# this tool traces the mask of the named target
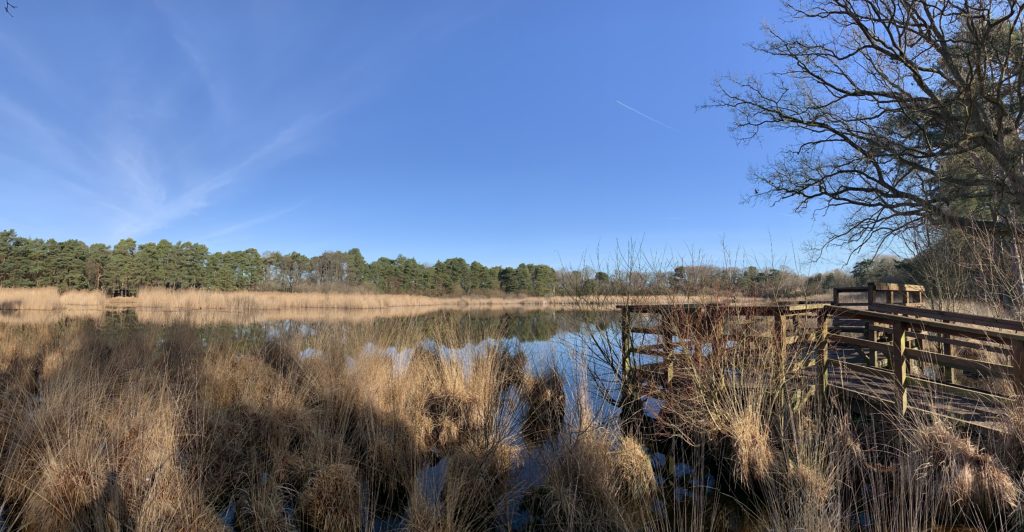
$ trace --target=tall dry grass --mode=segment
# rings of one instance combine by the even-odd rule
[[[679,337],[691,339],[695,349],[674,359],[675,380],[658,398],[665,403],[661,418],[671,428],[653,437],[676,444],[708,461],[722,492],[741,503],[744,520],[756,529],[775,530],[960,530],[1018,529],[1023,526],[1020,503],[1024,502],[1024,464],[1019,407],[1007,406],[1005,433],[971,431],[936,416],[897,416],[893,412],[864,409],[830,394],[807,396],[816,374],[803,369],[806,355],[816,353],[817,345],[807,354],[798,349],[782,352],[775,342],[747,341],[727,346],[716,336],[701,336],[700,330],[675,331]]]
[[[110,297],[100,291],[74,291],[60,292],[54,287],[41,288],[0,288],[0,310],[11,312],[21,310],[51,311],[72,310],[77,307],[157,309],[169,311],[211,310],[240,313],[271,310],[276,311],[315,309],[348,309],[361,310],[424,306],[454,308],[537,308],[564,307],[577,301],[571,297],[438,297],[402,294],[319,292],[244,291],[236,292],[194,289],[173,290],[161,288],[141,288],[135,297]]]
[[[102,319],[0,325],[0,507],[5,525],[16,530],[60,529],[269,530],[345,530],[379,528],[415,530],[795,530],[860,530],[1013,529],[1021,526],[1024,423],[1019,407],[1007,408],[1006,431],[995,436],[972,433],[940,420],[852,410],[845,404],[805,392],[810,382],[798,352],[780,352],[772,341],[754,341],[728,345],[686,330],[696,349],[676,357],[672,386],[650,395],[662,404],[658,426],[647,420],[623,428],[596,403],[587,369],[594,359],[580,356],[577,370],[532,368],[525,353],[502,342],[480,341],[453,318],[435,320],[427,330],[411,321],[377,329],[341,323],[319,323],[305,327],[144,323],[114,315]]]
[[[544,409],[565,411],[564,399],[525,405],[533,380],[522,354],[499,342],[476,343],[453,321],[439,321],[425,336],[419,324],[369,332],[338,324],[319,325],[313,334],[294,328],[143,324],[114,315],[103,320],[71,320],[48,324],[5,325],[0,330],[0,502],[5,525],[17,530],[114,529],[217,530],[229,525],[244,530],[347,530],[380,526],[427,530],[486,530],[505,527],[518,507],[523,488],[518,478],[527,452],[557,440],[527,441],[522,430],[532,416],[560,419]],[[443,470],[439,493],[428,494],[425,477],[434,470]],[[601,461],[628,453],[634,462],[642,455],[634,444],[625,451],[607,448]],[[397,351],[388,346],[411,344],[419,347]]]
[[[335,292],[225,291],[190,289],[141,288],[135,297],[110,297],[100,291],[74,291],[60,292],[55,288],[0,288],[0,310],[11,312],[19,310],[42,310],[47,311],[70,310],[81,307],[151,309],[170,311],[194,311],[199,310],[244,313],[248,312],[328,309],[367,310],[423,306],[427,307],[481,309],[524,308],[535,309],[577,307],[581,306],[610,308],[616,305],[634,302],[635,298],[627,295],[582,296],[512,296],[502,297],[468,296],[439,297],[407,294],[353,293]],[[644,301],[650,303],[678,303],[702,301],[708,297],[663,295],[646,297]]]

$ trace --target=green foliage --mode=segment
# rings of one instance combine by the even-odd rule
[[[212,252],[202,243],[166,241],[139,244],[133,239],[123,239],[112,247],[102,244],[87,245],[79,240],[58,241],[25,238],[10,230],[0,231],[0,287],[30,287],[53,286],[63,289],[96,289],[119,295],[130,295],[142,287],[199,288],[222,290],[339,290],[444,296],[470,294],[488,295],[507,294],[529,296],[619,294],[717,293],[729,292],[757,296],[789,296],[827,291],[834,286],[874,281],[901,280],[909,274],[907,266],[887,256],[859,263],[854,269],[855,281],[847,273],[837,270],[805,278],[787,269],[722,267],[705,265],[680,266],[665,272],[606,272],[587,269],[557,271],[549,265],[522,263],[515,267],[490,267],[458,257],[438,261],[431,266],[401,255],[367,262],[358,248],[326,252],[310,258],[300,253],[267,252],[262,255],[256,250]]]
[[[833,288],[857,286],[857,282],[851,274],[838,269],[827,272],[814,274],[808,277],[806,283],[808,293],[819,293],[830,292]]]
[[[902,282],[908,282],[912,280],[907,262],[892,256],[883,255],[874,258],[862,260],[856,263],[852,270],[853,277],[857,284],[862,286],[869,283]]]

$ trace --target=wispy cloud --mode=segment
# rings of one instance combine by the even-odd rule
[[[245,229],[263,224],[279,218],[296,210],[299,205],[295,205],[288,208],[269,213],[226,226],[220,229],[204,235],[201,239],[203,241],[213,240]]]
[[[674,127],[663,122],[651,116],[646,114],[631,106],[619,100],[616,100],[616,103],[622,107],[656,124],[666,128],[674,130]]]
[[[177,195],[168,196],[159,176],[154,176],[146,165],[142,164],[139,159],[127,156],[122,158],[125,163],[121,165],[123,179],[134,186],[135,207],[125,214],[117,225],[117,230],[125,234],[143,236],[197,212],[210,205],[213,194],[247,176],[257,173],[265,166],[285,159],[292,153],[301,149],[301,142],[333,112],[326,112],[309,118],[301,118],[276,132],[263,143],[250,150],[246,155],[218,172],[212,172],[210,177]]]
[[[313,25],[331,39],[305,34],[301,24],[288,24],[293,39],[266,39],[264,28],[276,25],[277,8],[247,11],[245,19],[227,29],[216,23],[215,11],[197,13],[172,1],[155,0],[125,15],[151,33],[144,42],[126,42],[120,33],[103,34],[103,24],[80,26],[81,33],[98,39],[94,46],[69,53],[51,46],[38,46],[36,33],[14,38],[0,33],[0,67],[11,73],[12,87],[0,94],[0,122],[10,126],[0,133],[0,174],[29,183],[41,193],[27,198],[0,198],[0,206],[14,205],[24,213],[57,200],[74,208],[53,217],[72,224],[87,222],[88,230],[107,239],[155,237],[187,218],[256,217],[213,232],[210,237],[223,236],[286,214],[287,210],[260,215],[232,213],[227,205],[213,213],[244,182],[258,180],[317,148],[322,131],[334,118],[375,98],[392,82],[420,44],[472,23],[481,13],[459,9],[427,11],[402,23],[409,27],[388,38],[365,40],[360,30],[341,38],[331,25]],[[279,197],[265,197],[263,206],[251,207],[258,213],[277,208]],[[71,67],[83,64],[95,65],[96,72]]]

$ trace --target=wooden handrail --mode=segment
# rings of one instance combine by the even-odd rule
[[[828,340],[827,345],[842,344],[865,348],[888,355],[890,360],[889,369],[896,387],[895,403],[900,414],[905,414],[910,407],[907,389],[908,382],[921,380],[908,376],[909,361],[914,360],[954,369],[976,371],[987,377],[1010,377],[1019,389],[1024,389],[1024,329],[998,326],[1017,325],[1012,322],[957,313],[952,313],[885,304],[872,304],[869,311],[831,305],[822,310],[823,314],[835,317],[851,317],[885,325],[891,340],[887,343],[826,332]],[[927,338],[943,345],[954,343],[953,335],[1003,345],[1008,347],[974,344],[978,347],[1008,353],[1013,365],[998,364],[952,356],[949,352],[937,353],[907,346],[908,337]],[[936,383],[936,385],[963,393],[997,397],[985,391],[953,384]],[[822,385],[827,386],[827,379],[822,378]]]
[[[829,385],[829,365],[886,377],[892,385],[884,394],[900,414],[926,406],[911,404],[910,388],[930,386],[943,393],[993,401],[1007,398],[981,388],[957,384],[956,371],[968,371],[986,378],[1009,378],[1019,390],[1024,391],[1024,324],[1009,320],[874,302],[868,309],[822,303],[801,302],[758,305],[691,304],[683,305],[622,305],[622,368],[627,374],[634,365],[630,355],[645,353],[663,355],[667,381],[672,382],[672,363],[669,359],[680,354],[661,350],[664,345],[634,346],[632,335],[636,332],[655,334],[668,342],[675,341],[670,325],[677,319],[687,320],[689,316],[700,320],[701,327],[708,327],[708,333],[725,338],[731,337],[725,326],[731,316],[759,317],[772,319],[773,338],[783,351],[797,340],[789,326],[799,325],[798,318],[816,317],[816,331],[800,340],[814,351],[811,357],[818,372],[817,387],[824,391]],[[992,362],[956,356],[953,346],[994,353],[1007,358],[1010,363]],[[943,368],[944,374],[933,379],[910,376],[911,360]],[[867,351],[868,364],[835,358],[837,344]],[[633,324],[632,317],[646,315],[660,317],[660,323]],[[862,332],[853,328],[844,318],[864,324]],[[887,356],[889,367],[881,367],[878,355]],[[626,382],[623,390],[628,390],[633,383]]]
[[[1000,329],[1006,329],[1015,331],[1024,332],[1024,323],[1019,321],[981,316],[956,312],[935,310],[917,307],[911,307],[879,303],[875,303],[869,306],[868,310],[886,313],[892,313],[947,321],[959,323],[964,323]]]
[[[963,358],[924,350],[914,349],[907,349],[905,354],[908,358],[927,363],[969,371],[975,371],[987,377],[1013,377],[1014,370],[1013,366]]]
[[[888,313],[876,311],[855,309],[833,305],[829,305],[824,310],[834,316],[847,316],[891,324],[897,322],[909,325],[918,330],[926,330],[932,332],[947,332],[975,339],[995,341],[1007,344],[1014,341],[1024,341],[1024,332],[1017,332],[1002,330],[986,329],[916,317]]]
[[[875,283],[871,286],[876,291],[884,292],[888,291],[895,292],[924,292],[925,288],[921,285],[900,283]]]

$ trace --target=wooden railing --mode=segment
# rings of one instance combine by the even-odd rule
[[[814,388],[823,392],[831,387],[894,404],[901,415],[910,410],[942,410],[943,405],[917,404],[940,396],[954,414],[976,406],[994,411],[1017,393],[1024,393],[1024,324],[1017,321],[929,309],[913,305],[895,304],[890,301],[923,301],[922,290],[913,285],[876,285],[866,288],[868,304],[859,306],[804,302],[751,305],[622,305],[622,368],[626,395],[637,389],[637,381],[654,378],[663,385],[672,383],[674,361],[688,340],[712,341],[715,352],[735,342],[774,342],[781,353],[795,348],[806,357],[807,371],[818,372]],[[634,334],[653,336],[654,342],[636,346]],[[743,323],[758,322],[743,336]],[[915,375],[912,369],[915,365],[922,371]]]
[[[914,307],[923,305],[925,301],[924,295],[925,291],[924,287],[920,285],[900,283],[871,283],[861,287],[841,287],[833,288],[833,295],[832,304],[838,306],[866,307],[876,303],[895,304]],[[842,296],[855,295],[852,301]]]
[[[994,402],[1004,401],[1009,397],[976,384],[960,382],[956,372],[968,372],[977,376],[976,382],[1002,378],[1008,379],[1019,390],[1024,390],[1024,327],[1017,321],[880,303],[861,309],[831,305],[822,309],[822,316],[834,319],[854,318],[868,323],[867,336],[854,336],[831,330],[826,325],[821,329],[825,339],[819,349],[819,382],[822,389],[829,387],[829,369],[837,366],[845,370],[876,376],[885,375],[892,380],[895,390],[893,400],[901,414],[916,405],[910,405],[908,389],[914,386],[926,387],[946,394],[977,398]],[[944,368],[943,374],[931,378],[908,375],[912,361]],[[846,360],[836,354],[842,348],[860,350],[864,360]],[[972,358],[953,353],[965,351],[976,356]]]
[[[770,334],[763,339],[773,341],[781,354],[789,346],[802,341],[812,341],[818,336],[815,328],[801,327],[801,320],[813,323],[826,304],[821,302],[784,302],[784,303],[749,305],[703,304],[665,305],[623,305],[618,307],[621,313],[622,355],[622,368],[625,375],[637,366],[634,360],[635,355],[645,355],[664,358],[665,381],[671,381],[673,377],[672,359],[675,351],[680,345],[675,339],[685,337],[726,341],[743,339],[728,328],[731,322],[738,318],[765,321]],[[652,335],[656,339],[652,344],[634,345],[634,334]]]

